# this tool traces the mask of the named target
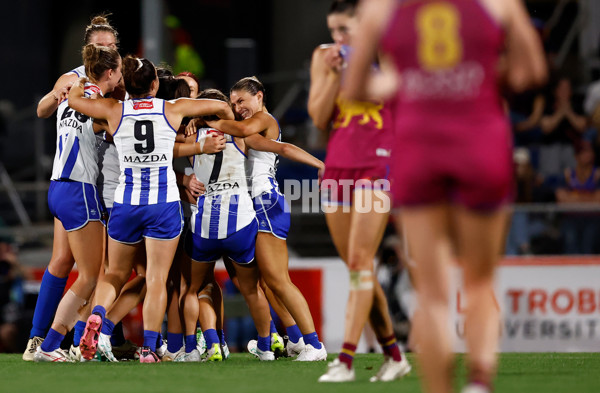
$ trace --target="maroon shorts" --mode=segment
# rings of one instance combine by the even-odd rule
[[[426,205],[446,202],[460,204],[468,208],[478,210],[493,210],[508,202],[512,194],[513,167],[510,142],[508,136],[493,138],[475,138],[475,140],[458,140],[453,143],[441,143],[411,140],[397,141],[393,151],[391,174],[392,183],[391,187],[394,200],[394,207]]]
[[[389,174],[390,172],[389,165],[375,167],[346,169],[344,168],[332,168],[326,167],[321,183],[321,203],[324,205],[352,205],[354,189],[370,189],[375,190],[390,191]]]

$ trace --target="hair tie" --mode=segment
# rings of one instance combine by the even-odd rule
[[[138,62],[138,66],[135,71],[136,72],[141,68],[143,67],[143,62],[138,58],[136,58],[137,62]]]

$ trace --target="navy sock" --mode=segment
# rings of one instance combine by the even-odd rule
[[[156,347],[158,348],[162,347],[164,343],[163,342],[163,338],[161,333],[159,331],[156,343]]]
[[[125,339],[123,331],[123,326],[121,322],[118,322],[114,327],[111,338],[111,343],[113,347],[117,347],[125,343]]]
[[[307,346],[308,344],[312,345],[315,349],[321,349],[321,347],[322,347],[317,334],[316,332],[313,332],[302,336],[304,337],[304,342]]]
[[[167,350],[171,353],[175,353],[181,349],[183,345],[183,333],[173,333],[167,332]]]
[[[259,349],[264,352],[272,350],[271,349],[271,340],[270,335],[266,337],[264,337],[258,336],[258,340],[257,345],[258,349]]]
[[[296,324],[293,325],[288,327],[286,327],[286,332],[290,341],[294,343],[298,343],[299,340],[302,336],[301,332]]]
[[[270,331],[271,335],[273,333],[278,333],[273,320],[271,320],[270,325]]]
[[[98,305],[94,307],[92,311],[92,314],[96,314],[100,316],[104,322],[106,314],[106,309],[102,306]]]
[[[186,353],[191,353],[195,348],[196,350],[197,344],[196,336],[197,335],[194,334],[190,335],[186,335],[185,338],[185,349]]]
[[[144,330],[144,341],[143,346],[148,347],[152,350],[150,351],[156,352],[156,346],[159,334],[158,332],[148,330]]]
[[[100,332],[109,336],[112,336],[113,331],[115,326],[113,322],[107,318],[106,317],[103,321],[102,327]]]
[[[61,299],[67,282],[67,278],[59,278],[53,275],[46,269],[43,276],[33,318],[32,325],[33,325],[30,334],[30,338],[37,336],[41,337],[45,337],[52,323],[56,310]]]
[[[79,346],[80,341],[87,322],[83,321],[79,320],[80,321],[77,321],[74,327],[73,344],[75,346]]]
[[[222,345],[226,345],[224,330],[219,330],[217,331],[219,338],[221,346]]]
[[[41,349],[46,352],[50,352],[55,350],[59,348],[65,336],[63,335],[51,328],[50,328],[46,337],[41,346]]]
[[[215,344],[219,344],[220,342],[217,332],[215,329],[208,329],[204,331],[203,332],[207,347],[207,350],[211,348]]]

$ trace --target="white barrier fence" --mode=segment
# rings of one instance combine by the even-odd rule
[[[600,351],[600,257],[533,257],[529,258],[506,258],[498,269],[495,297],[502,312],[502,333],[500,350],[504,352],[581,352]],[[346,267],[338,258],[304,258],[290,260],[290,269],[321,269],[323,290],[322,309],[322,336],[331,352],[339,350],[343,341],[345,310],[348,293],[348,275]],[[465,349],[463,336],[464,330],[464,310],[467,300],[460,288],[459,268],[454,271],[454,283],[451,287],[451,320],[449,328],[455,336],[455,350],[462,353]],[[414,293],[399,289],[399,295],[409,308],[414,309]],[[367,349],[362,338],[358,351]]]

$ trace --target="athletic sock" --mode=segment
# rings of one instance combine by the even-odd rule
[[[262,337],[259,335],[258,337],[257,346],[261,351],[266,352],[271,350],[271,340],[270,335],[266,337]]]
[[[36,336],[41,337],[45,337],[53,321],[55,312],[62,297],[67,282],[67,278],[59,278],[53,275],[46,269],[43,276],[38,297],[35,308],[30,335],[30,339]]]
[[[164,343],[163,340],[162,334],[159,331],[156,343],[156,347],[158,348],[162,347]]]
[[[59,348],[65,336],[55,330],[50,328],[46,337],[41,346],[41,349],[46,352],[51,352]]]
[[[340,362],[344,363],[348,368],[349,369],[351,369],[353,360],[357,346],[350,343],[344,342],[343,346],[338,358]]]
[[[207,350],[213,348],[211,347],[215,344],[219,344],[220,342],[217,332],[215,329],[208,329],[204,331],[203,330],[203,334],[206,342]]]
[[[270,323],[270,332],[271,334],[276,333],[278,333],[275,325],[273,320],[271,320]]]
[[[106,316],[106,309],[102,306],[98,305],[93,308],[92,313],[98,315],[102,318],[103,322]]]
[[[321,349],[322,347],[317,334],[316,332],[314,332],[307,334],[303,335],[304,342],[306,345],[310,344],[312,346],[316,349]]]
[[[398,362],[402,360],[402,356],[396,341],[395,334],[385,338],[379,339],[379,342],[385,355],[393,358],[394,361]]]
[[[167,350],[171,353],[175,353],[181,349],[183,345],[183,333],[175,333],[167,332]]]
[[[152,352],[156,352],[156,346],[159,335],[159,333],[154,331],[146,330],[144,330],[144,341],[143,346],[145,347],[149,347]]]
[[[126,341],[124,335],[122,322],[118,322],[114,327],[114,329],[111,336],[111,343],[113,347],[117,347],[123,345]]]
[[[112,321],[107,318],[106,318],[104,319],[103,320],[103,325],[102,323],[101,333],[105,334],[109,336],[112,336],[115,325]]]
[[[77,321],[74,327],[73,341],[73,345],[75,346],[79,346],[82,335],[86,325],[85,321],[78,320],[80,321]]]
[[[195,348],[196,350],[197,344],[196,336],[197,335],[194,334],[190,335],[186,335],[185,338],[185,352],[187,353],[191,353]]]
[[[226,345],[225,335],[224,330],[220,329],[221,330],[217,330],[217,331],[219,338],[220,343],[222,346]]]
[[[298,343],[299,339],[303,336],[301,332],[297,325],[298,324],[295,324],[288,327],[286,327],[286,334],[288,335],[288,339],[292,342],[294,343]]]

